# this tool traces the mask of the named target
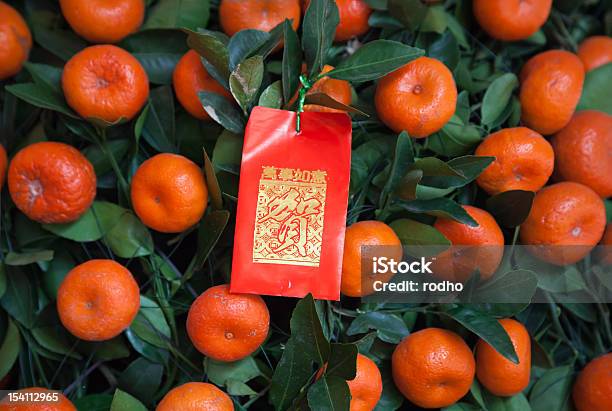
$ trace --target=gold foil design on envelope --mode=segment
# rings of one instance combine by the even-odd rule
[[[318,267],[320,261],[327,183],[327,173],[323,170],[307,170],[264,166],[260,176],[254,235],[253,262],[260,263],[297,265]]]

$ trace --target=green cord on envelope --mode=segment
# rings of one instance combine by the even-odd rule
[[[306,95],[313,85],[313,83],[308,79],[306,75],[302,74],[299,78],[300,82],[301,82],[302,86],[299,91],[299,95],[297,112],[296,125],[296,132],[300,134],[301,128],[301,114],[304,110],[304,106]]]

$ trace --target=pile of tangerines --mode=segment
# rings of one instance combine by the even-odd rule
[[[612,38],[594,35],[581,42],[576,53],[559,49],[540,52],[529,59],[520,70],[521,126],[501,129],[485,137],[475,150],[475,155],[496,157],[475,182],[489,196],[516,189],[536,192],[528,218],[521,225],[520,240],[524,245],[581,246],[559,255],[542,247],[534,251],[540,259],[559,266],[582,261],[598,243],[611,245],[612,229],[607,224],[604,200],[612,195],[612,116],[597,110],[576,111],[587,72],[612,62]],[[149,99],[149,81],[145,69],[133,55],[114,44],[138,30],[146,13],[145,0],[60,0],[61,13],[74,32],[92,44],[74,55],[63,67],[61,85],[66,102],[81,118],[110,126],[135,119]],[[423,408],[449,407],[467,394],[475,378],[495,396],[508,397],[524,391],[530,383],[532,340],[525,326],[513,318],[499,320],[509,337],[520,360],[515,365],[482,339],[472,349],[456,332],[430,326],[408,335],[395,348],[391,360],[394,385],[412,403]],[[96,196],[97,179],[91,162],[77,149],[65,143],[46,141],[29,145],[8,156],[0,145],[0,188],[6,180],[12,204],[30,220],[43,224],[66,224],[78,220],[91,206]],[[105,341],[116,337],[129,327],[140,309],[140,285],[124,265],[109,259],[92,259],[73,268],[64,278],[57,295],[57,311],[62,324],[73,336],[86,341]],[[458,92],[453,73],[438,58],[420,57],[378,80],[373,100],[379,121],[395,133],[405,131],[414,139],[424,139],[443,128],[455,113]],[[161,152],[140,164],[130,181],[131,204],[136,215],[148,228],[161,233],[183,233],[198,224],[206,212],[209,194],[202,168],[185,156]],[[190,306],[185,327],[193,346],[207,357],[226,363],[241,360],[257,351],[270,333],[270,312],[261,296],[232,294],[226,284],[207,288]],[[549,18],[553,0],[531,1],[473,0],[474,18],[490,38],[508,42],[524,40],[538,31]],[[218,9],[219,24],[228,37],[246,29],[268,31],[289,18],[296,31],[309,1],[289,0],[221,0]],[[361,246],[368,245],[401,246],[400,239],[390,226],[381,221],[365,220],[347,226],[342,271],[342,295],[359,298],[367,293],[362,287]],[[174,68],[172,81],[177,100],[188,113],[201,121],[213,121],[197,97],[199,91],[210,91],[232,100],[230,92],[209,74],[196,51],[190,49]],[[34,44],[27,23],[13,6],[0,1],[0,79],[8,81],[20,72]],[[612,353],[593,359],[576,378],[572,400],[579,411],[612,410]],[[454,245],[504,246],[504,232],[488,211],[466,204],[463,208],[478,225],[471,226],[440,216],[432,225]],[[188,382],[169,391],[158,404],[156,410],[234,410],[232,399],[212,383]],[[355,379],[348,381],[351,410],[374,410],[384,387],[377,362],[359,353]],[[358,39],[370,30],[371,2],[360,0],[336,0],[341,20],[335,32],[335,42]],[[346,81],[322,77],[309,92],[325,93],[345,105],[352,104],[352,86]],[[477,269],[484,280],[492,276],[500,264],[501,255],[492,255],[471,263],[470,272]],[[64,396],[54,406],[16,406],[0,403],[0,410],[76,410]],[[339,111],[318,105],[305,105],[308,111]]]

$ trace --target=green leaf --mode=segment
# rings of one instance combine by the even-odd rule
[[[331,376],[325,376],[314,383],[309,389],[307,394],[308,404],[311,409],[319,411],[338,411],[343,410],[348,411],[351,397],[348,385],[345,380],[339,377]]]
[[[205,370],[206,374],[210,381],[219,386],[225,386],[229,395],[251,395],[255,393],[246,383],[253,379],[262,375],[262,373],[251,355],[241,360],[233,362],[223,362],[214,360],[210,358],[206,358],[204,362]]]
[[[404,400],[404,396],[399,392],[394,383],[392,376],[391,367],[383,365],[380,370],[383,384],[383,391],[381,397],[376,406],[375,411],[394,411],[400,408]]]
[[[331,46],[333,41],[337,25],[339,24],[339,12],[334,0],[312,0],[309,6],[306,10],[302,26],[302,46],[310,76],[316,75],[321,72],[325,63],[325,58],[328,50]]]
[[[416,169],[408,172],[401,180],[396,189],[394,194],[399,198],[405,200],[415,200],[418,196],[419,183],[420,183],[423,177],[423,171]]]
[[[435,157],[426,157],[418,159],[411,165],[410,169],[417,169],[422,170],[425,177],[436,177],[436,176],[445,178],[450,177],[458,177],[463,178],[462,173],[452,168],[448,164],[441,160]]]
[[[458,222],[474,227],[478,226],[477,222],[457,203],[447,198],[437,198],[429,200],[417,200],[407,201],[397,200],[394,204],[400,208],[413,213],[422,213],[438,217],[450,218]]]
[[[98,144],[99,138],[97,131],[92,123],[87,122],[85,119],[81,119],[65,118],[63,122],[67,129],[76,135],[89,142],[93,144],[93,143]]]
[[[466,155],[461,157],[454,158],[448,161],[448,165],[458,172],[462,174],[467,181],[470,182],[476,179],[495,159],[495,157],[487,156]]]
[[[210,74],[222,84],[226,84],[230,75],[228,42],[227,37],[221,33],[214,32],[201,29],[197,32],[186,30],[184,31],[188,34],[187,43],[189,47],[197,51],[214,70],[218,77],[213,76],[213,71],[206,67]]]
[[[127,210],[118,220],[116,225],[105,234],[104,239],[105,242],[117,256],[124,258],[131,258],[145,256],[151,254],[153,250],[153,241],[150,232],[138,218],[133,214]]]
[[[281,108],[283,104],[283,91],[282,84],[281,80],[277,80],[271,84],[261,93],[258,104],[260,106],[277,109]]]
[[[200,27],[206,27],[209,18],[210,10],[209,0],[159,0],[148,10],[147,19],[143,25],[143,29],[161,29],[184,28],[194,30]]]
[[[106,394],[93,394],[91,395],[87,395],[83,397],[75,399],[73,402],[78,411],[108,411],[110,408],[113,400],[113,396]]]
[[[405,45],[399,42],[388,40],[376,40],[365,44],[357,50],[354,54],[343,60],[332,70],[325,75],[333,78],[355,82],[363,82],[377,79],[401,67],[407,63],[425,54],[423,50]]]
[[[431,43],[423,42],[418,42],[416,46],[426,49],[430,57],[435,58],[443,62],[449,69],[454,70],[459,63],[460,55],[459,47],[456,38],[448,31]]]
[[[226,389],[227,393],[231,395],[242,396],[254,396],[258,393],[252,389],[245,383],[239,380],[234,379],[230,379],[227,383],[227,387]]]
[[[567,266],[563,273],[563,277],[565,281],[565,290],[569,292],[583,290],[587,288],[584,278],[580,271],[574,266]]]
[[[512,98],[510,109],[510,114],[508,118],[507,123],[508,127],[516,127],[520,124],[521,110],[521,104],[519,99],[515,95]]]
[[[25,251],[29,249],[35,249],[40,245],[49,244],[48,241],[52,240],[53,236],[41,228],[39,224],[29,219],[23,213],[16,213],[12,222],[12,226],[15,231],[16,243],[19,249]]]
[[[463,123],[469,122],[469,120],[471,113],[471,108],[469,98],[469,94],[465,89],[458,94],[457,101],[456,110],[455,114],[461,121]]]
[[[475,405],[474,405],[467,403],[460,402],[452,405],[448,407],[445,407],[440,410],[444,411],[481,411],[481,408]]]
[[[140,338],[129,328],[124,332],[133,349],[144,357],[153,362],[164,364],[168,362],[169,355],[168,351],[161,349],[150,344]]]
[[[236,134],[240,134],[243,132],[245,124],[241,113],[237,110],[235,106],[224,97],[218,94],[211,92],[199,92],[198,95],[201,102],[204,108],[211,118],[229,131]]]
[[[571,391],[573,376],[573,370],[571,366],[560,366],[546,371],[534,385],[530,393],[529,400],[533,411],[548,411],[552,410],[567,411],[572,410],[571,401]]]
[[[299,39],[297,33],[294,31],[290,21],[286,19],[283,24],[284,42],[282,65],[282,87],[284,102],[288,104],[298,89],[299,85],[299,77],[301,72],[302,60],[302,52],[299,43]]]
[[[386,158],[392,155],[392,151],[397,143],[397,137],[389,135],[369,134],[366,142],[360,145],[352,151],[351,162],[350,190],[351,194],[363,188],[366,184],[372,173],[376,171],[375,167],[380,164],[381,166]]]
[[[18,329],[12,319],[8,318],[8,326],[4,335],[4,339],[0,347],[0,380],[4,378],[11,370],[18,357],[21,345],[21,337]]]
[[[446,196],[454,191],[454,188],[439,188],[423,185],[420,181],[416,188],[416,199],[423,200],[431,200],[440,198]]]
[[[330,358],[330,345],[325,337],[312,295],[309,294],[298,302],[293,312],[290,323],[291,336],[285,347],[283,354],[273,374],[270,396],[270,401],[276,409],[286,409],[312,376],[312,363],[315,362],[320,367]]]
[[[390,226],[395,232],[399,238],[406,252],[410,255],[417,257],[417,256],[436,255],[441,252],[450,247],[451,243],[444,235],[432,226],[408,219],[400,219],[392,222]]]
[[[144,262],[146,271],[162,277],[170,282],[170,295],[174,295],[180,287],[180,278],[182,274],[166,256],[161,256],[154,253],[148,260]],[[171,309],[166,303],[167,310],[170,311]]]
[[[443,6],[439,5],[432,5],[434,6],[427,7],[427,11],[419,29],[423,32],[434,32],[440,34],[444,33],[448,25],[447,19],[447,15]]]
[[[45,229],[60,237],[79,242],[85,242],[96,241],[102,238],[106,232],[116,225],[118,220],[127,210],[112,203],[96,201],[79,219],[71,223],[61,224],[46,224],[41,226]]]
[[[75,54],[87,46],[87,42],[78,36],[71,30],[65,30],[58,27],[56,14],[47,9],[37,7],[33,10],[28,10],[28,22],[30,27],[33,32],[34,40],[43,48],[58,57],[64,61],[68,60]]]
[[[375,28],[379,28],[396,31],[404,28],[403,24],[388,13],[381,11],[375,11],[369,16],[368,22],[369,26]]]
[[[21,252],[23,253],[11,252],[7,253],[5,257],[5,264],[11,266],[23,266],[39,262],[44,262],[53,260],[54,252],[53,250],[39,250],[41,251]]]
[[[365,0],[365,3],[370,7],[375,10],[387,10],[388,4],[388,0]]]
[[[312,376],[312,362],[308,357],[304,355],[300,348],[296,347],[295,340],[290,338],[285,347],[282,356],[275,369],[272,380],[269,397],[270,402],[276,410],[283,410],[287,409],[298,395],[300,391],[308,382]]]
[[[202,159],[202,149],[212,150],[214,142],[214,138],[223,130],[220,126],[214,122],[206,121],[201,121],[192,116],[185,111],[181,110],[177,112],[176,123],[176,141],[180,154],[190,159],[196,163],[201,163]]]
[[[602,111],[612,116],[612,100],[610,96],[612,92],[610,80],[612,77],[612,63],[608,63],[586,73],[584,85],[581,97],[576,110],[595,110]]]
[[[573,314],[581,320],[590,323],[596,323],[598,320],[597,312],[594,306],[590,304],[572,303],[561,303],[562,306]]]
[[[477,128],[470,124],[466,125],[456,114],[451,119],[442,129],[441,131],[427,138],[426,142],[429,149],[438,154],[448,157],[455,157],[465,155],[472,151],[473,147],[482,140],[480,132]]]
[[[74,352],[73,348],[67,337],[67,331],[57,326],[53,327],[47,326],[45,327],[38,327],[32,328],[32,336],[41,347],[53,353],[79,360],[83,358],[76,352]]]
[[[414,162],[414,154],[412,141],[408,134],[403,130],[398,136],[393,159],[389,175],[380,195],[381,206],[384,206],[388,202],[388,197],[398,186],[402,179]]]
[[[354,343],[357,347],[359,353],[364,355],[370,352],[375,341],[378,335],[374,332],[370,332],[361,338],[354,342]]]
[[[107,121],[101,118],[95,117],[86,117],[85,120],[92,124],[92,125],[98,129],[106,129],[115,126],[121,125],[127,123],[128,119],[124,117],[120,117],[120,118],[114,121]]]
[[[162,30],[141,30],[128,36],[119,43],[119,46],[125,49],[131,53],[166,53],[177,54],[184,55],[189,49],[186,43],[186,33],[182,30]],[[148,3],[154,2],[149,0]]]
[[[520,105],[519,99],[513,95],[510,99],[509,103],[504,107],[500,115],[489,124],[487,128],[492,129],[500,127],[507,122],[509,127],[510,121],[515,121],[520,120],[520,117],[512,119],[509,118],[512,116],[517,116]]]
[[[491,411],[531,411],[530,405],[523,393],[519,393],[510,397],[501,397],[495,396],[484,390],[485,400],[487,405],[487,409]]]
[[[511,341],[508,335],[496,319],[483,312],[478,311],[467,305],[455,305],[450,307],[442,306],[443,310],[442,313],[448,315],[469,330],[476,334],[495,349],[499,353],[512,362],[518,365],[518,357]]]
[[[330,347],[329,343],[325,338],[312,295],[309,294],[299,301],[294,310],[292,315],[290,324],[291,332],[291,337],[295,342],[297,349],[301,350],[306,357],[320,365],[328,360],[330,353]]]
[[[66,330],[61,324],[57,312],[56,304],[52,303],[46,306],[37,317],[34,325],[31,330],[32,335],[38,344],[45,349],[54,353],[79,360],[82,358],[74,349],[74,345],[73,338],[71,338]]]
[[[337,376],[346,380],[353,380],[356,376],[356,367],[358,348],[356,344],[331,343],[331,352],[328,364],[324,375],[333,376]]]
[[[172,78],[174,69],[182,56],[182,54],[158,52],[152,52],[146,53],[142,52],[132,53],[132,54],[141,64],[145,70],[150,81],[155,84],[169,85],[172,84]]]
[[[112,401],[110,408],[110,411],[146,411],[147,409],[141,402],[127,393],[120,390],[116,388]]]
[[[534,192],[521,190],[512,190],[497,194],[487,199],[486,204],[487,209],[503,227],[516,227],[520,225],[526,220],[529,215],[535,194]]]
[[[283,38],[283,21],[277,25],[273,29],[269,31],[270,36],[268,40],[257,50],[256,54],[266,57],[275,51],[280,45]],[[277,73],[280,74],[280,71]]]
[[[164,371],[164,367],[160,364],[153,363],[144,358],[137,358],[122,372],[118,380],[118,384],[119,388],[133,396],[148,405],[152,404],[160,386]]]
[[[233,70],[246,59],[255,55],[260,48],[270,39],[270,34],[263,31],[250,29],[240,31],[233,36],[228,43],[229,59],[229,64],[230,70]]]
[[[612,291],[612,276],[611,276],[599,267],[594,267],[593,270],[594,273],[603,286],[609,290]],[[600,247],[600,250],[605,250],[605,248],[601,249]],[[0,291],[0,297],[2,293]]]
[[[497,119],[504,110],[510,101],[513,91],[518,85],[518,79],[514,73],[506,73],[494,80],[489,86],[484,95],[481,110],[481,119],[483,124],[490,125]]]
[[[246,115],[249,108],[257,96],[263,80],[264,69],[263,58],[260,56],[255,56],[247,59],[243,62],[239,64],[231,74],[229,80],[230,91],[243,110]]]
[[[495,159],[495,157],[467,155],[467,156],[457,157],[450,160],[445,164],[451,169],[459,175],[442,176],[438,177],[429,175],[423,180],[422,184],[429,186],[440,188],[457,188],[465,186],[476,179],[484,169],[486,169]]]
[[[7,287],[5,292],[0,300],[0,304],[9,315],[30,330],[34,322],[35,306],[35,292],[34,283],[25,272],[15,269],[7,269],[6,272]]]
[[[561,293],[566,292],[571,288],[566,275],[565,274],[566,270],[565,267],[558,266],[547,263],[537,258],[530,253],[528,247],[520,246],[522,247],[516,247],[514,253],[514,260],[520,262],[521,268],[529,270],[535,273],[538,279],[538,288],[555,293]]]
[[[62,69],[57,67],[44,64],[40,64],[27,62],[23,65],[28,71],[37,85],[47,88],[61,97],[63,92],[61,86]]]
[[[530,302],[524,302],[520,303],[516,302],[512,303],[497,302],[495,303],[487,303],[473,304],[473,307],[478,310],[486,312],[493,316],[497,318],[505,318],[512,317],[518,315],[524,311],[529,307]]]
[[[533,34],[526,39],[524,40],[527,42],[536,45],[540,46],[544,46],[545,45],[547,40],[546,36],[542,30],[539,30]]]
[[[157,151],[164,152],[176,153],[175,132],[174,99],[171,87],[167,86],[163,86],[153,89],[150,94],[148,112],[144,121],[143,134],[144,139]]]
[[[242,135],[234,134],[226,130],[224,130],[217,139],[213,152],[212,161],[216,169],[238,174],[240,166],[242,155],[243,140]]]
[[[538,283],[537,276],[532,272],[528,270],[515,270],[502,273],[497,273],[487,281],[478,286],[472,295],[472,302],[508,304],[511,303],[526,303],[530,302],[536,291]]]
[[[376,311],[372,311],[360,315],[355,318],[347,331],[347,335],[353,335],[366,333],[370,330],[375,330],[379,339],[389,343],[397,344],[405,337],[411,333],[401,318],[394,314]]]
[[[404,24],[405,27],[413,31],[419,27],[427,14],[428,7],[424,5],[421,0],[388,0],[388,5],[389,13]]]
[[[449,30],[455,38],[460,46],[466,49],[470,49],[470,47],[465,34],[466,31],[462,24],[458,21],[454,15],[447,13],[446,18]]]
[[[6,291],[7,287],[7,285],[6,268],[3,262],[0,262],[0,300]]]
[[[122,336],[118,336],[113,339],[101,342],[97,342],[79,341],[78,350],[83,354],[91,356],[96,359],[102,361],[111,361],[126,358],[130,356],[130,351],[125,342],[125,340]]]
[[[189,266],[188,270],[183,277],[181,281],[183,285],[194,273],[194,272],[200,270],[203,266],[211,252],[223,233],[230,217],[229,211],[225,210],[216,210],[206,214],[200,223],[198,231],[198,240],[196,252]]]
[[[109,154],[105,153],[101,146],[97,144],[93,144],[81,151],[93,165],[96,175],[100,177],[112,170],[112,163]],[[120,138],[122,139],[111,140],[106,142],[106,146],[114,158],[120,163],[123,158],[127,155],[128,151],[132,145],[132,141],[126,138]],[[144,111],[146,116],[149,107],[147,104]],[[139,130],[135,130],[136,133]]]
[[[470,389],[470,393],[472,397],[473,397],[475,401],[480,407],[480,409],[487,411],[485,402],[484,401],[483,390],[477,378],[475,378],[472,383]]]
[[[323,93],[316,92],[307,94],[305,100],[305,104],[313,105],[317,105],[331,108],[364,116],[369,118],[369,115],[356,108],[342,103],[334,99],[328,95]]]
[[[204,171],[208,193],[211,201],[211,205],[218,210],[223,208],[223,202],[222,193],[215,172],[214,167],[205,150],[203,150],[204,164]]]
[[[50,110],[58,112],[75,119],[79,118],[77,114],[73,112],[62,98],[44,87],[39,86],[33,83],[22,83],[18,84],[7,85],[5,89],[12,94],[19,98],[36,107]]]
[[[140,310],[129,328],[139,337],[143,340],[159,348],[167,348],[170,342],[171,332],[165,317],[163,311],[156,302],[141,294],[140,299]]]

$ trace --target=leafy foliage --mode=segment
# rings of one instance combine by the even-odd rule
[[[486,199],[473,182],[494,158],[473,156],[474,148],[488,133],[520,124],[517,74],[526,59],[541,50],[560,47],[572,49],[587,35],[604,31],[611,35],[612,14],[604,1],[556,1],[552,16],[543,29],[525,41],[510,44],[491,41],[472,20],[469,0],[450,0],[429,5],[419,0],[366,0],[374,10],[369,21],[371,29],[362,39],[333,44],[339,13],[333,0],[313,0],[297,33],[286,20],[270,31],[244,30],[229,38],[219,30],[216,1],[149,0],[145,25],[119,44],[141,61],[153,86],[147,105],[135,120],[111,125],[94,124],[78,117],[65,101],[60,83],[64,63],[87,44],[68,28],[55,1],[42,0],[15,1],[32,27],[36,47],[23,71],[0,89],[0,140],[11,156],[27,144],[46,139],[66,142],[79,148],[93,164],[98,178],[98,200],[77,222],[60,225],[42,225],[30,221],[13,206],[5,188],[2,194],[0,224],[0,379],[9,376],[13,387],[48,386],[63,390],[80,410],[150,410],[168,390],[187,381],[210,381],[230,393],[238,409],[280,409],[347,410],[350,396],[346,381],[354,377],[357,352],[370,356],[383,372],[384,391],[376,410],[398,410],[404,401],[390,378],[390,356],[395,345],[414,330],[429,326],[452,328],[472,343],[480,336],[512,362],[517,360],[512,343],[495,318],[515,316],[528,327],[535,347],[532,383],[523,393],[510,398],[496,398],[475,381],[468,396],[444,410],[567,410],[575,370],[612,347],[609,305],[585,306],[566,304],[554,299],[555,291],[590,287],[578,273],[567,269],[552,277],[534,263],[533,270],[508,271],[476,287],[476,296],[499,304],[376,304],[347,299],[337,302],[267,298],[273,325],[269,338],[255,354],[235,363],[220,363],[201,356],[189,342],[185,330],[186,311],[197,295],[212,285],[228,282],[243,130],[254,105],[292,110],[304,61],[309,83],[326,76],[352,83],[355,107],[341,106],[327,95],[312,95],[307,102],[345,109],[353,114],[353,145],[348,222],[374,218],[389,223],[409,251],[432,245],[447,247],[450,242],[431,225],[436,217],[444,216],[469,225],[477,224],[459,205],[474,204],[489,210],[503,227],[507,244],[515,245],[518,228],[530,211],[533,192],[511,191]],[[92,258],[116,258],[134,273],[141,287],[141,310],[131,327],[115,339],[97,344],[76,340],[61,325],[55,311],[56,290],[71,267]],[[378,119],[372,103],[376,80],[422,55],[438,58],[451,69],[460,92],[455,115],[440,131],[424,140],[414,140],[405,132],[395,136]],[[204,168],[212,203],[198,226],[175,237],[151,232],[131,211],[128,185],[138,165],[157,152],[181,153]],[[212,92],[199,92],[199,100],[214,122],[202,123],[189,116],[172,96],[171,79],[177,60],[190,48],[198,52],[207,71],[234,96],[232,102]],[[579,109],[597,109],[612,114],[610,94],[611,63],[588,73]],[[546,295],[547,304],[510,304],[516,292]],[[601,281],[611,290],[609,278],[601,273]],[[321,75],[325,63],[336,68]]]

